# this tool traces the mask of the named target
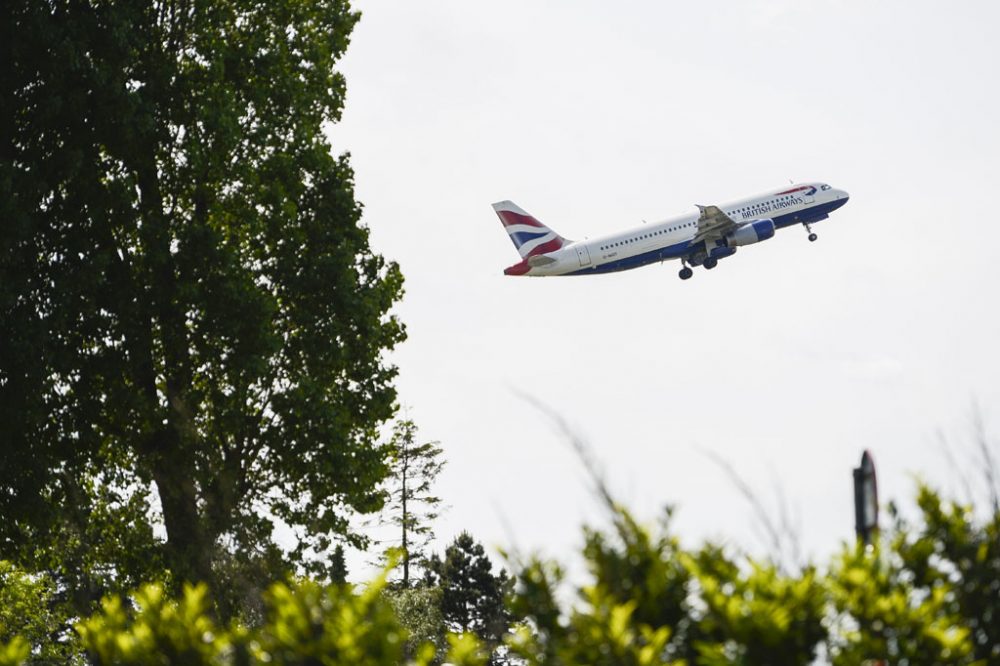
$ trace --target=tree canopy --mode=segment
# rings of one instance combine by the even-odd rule
[[[88,525],[104,525],[90,536],[92,556],[105,558],[98,568],[132,580],[148,579],[149,556],[130,561],[116,555],[146,543],[177,580],[211,580],[221,558],[231,570],[275,562],[271,532],[275,519],[294,527],[301,539],[292,561],[321,561],[338,536],[360,542],[346,520],[351,512],[379,510],[382,500],[376,486],[386,472],[384,448],[376,444],[376,428],[395,412],[394,369],[382,355],[405,337],[402,325],[389,312],[403,291],[399,269],[371,250],[347,155],[336,157],[323,129],[341,116],[345,81],[334,69],[358,17],[343,0],[85,2],[11,0],[0,9],[3,134],[0,152],[0,422],[4,423],[0,475],[0,556],[23,560],[47,542],[57,552],[65,533],[86,534]],[[160,544],[151,525],[162,524],[167,540]]]

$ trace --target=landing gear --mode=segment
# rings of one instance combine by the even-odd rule
[[[818,237],[813,231],[812,233],[811,227],[809,223],[803,223],[804,227],[809,231],[808,240],[812,242],[816,241]]]
[[[693,271],[689,265],[686,258],[681,258],[682,266],[683,266],[678,275],[681,280],[687,280],[691,278],[693,274]]]
[[[703,265],[706,270],[710,270],[716,267],[718,263],[718,259],[713,257],[709,257],[704,260]]]

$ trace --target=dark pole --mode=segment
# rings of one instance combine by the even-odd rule
[[[864,545],[866,549],[872,544],[873,537],[878,529],[878,508],[876,474],[873,460],[869,451],[865,450],[862,455],[860,467],[853,469],[855,512],[855,524],[857,537]],[[874,666],[886,666],[887,660],[875,659],[865,663],[870,663]],[[861,620],[862,629],[866,631],[873,630],[868,626],[866,621]],[[881,635],[883,630],[875,630]]]
[[[871,545],[873,534],[878,530],[878,508],[876,476],[873,460],[870,454],[866,449],[862,454],[861,465],[853,470],[854,486],[855,518],[855,524],[857,536],[866,546]]]

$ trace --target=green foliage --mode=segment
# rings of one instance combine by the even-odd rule
[[[0,642],[6,642],[19,635],[26,638],[45,635],[53,623],[48,611],[48,603],[53,593],[51,583],[42,576],[33,577],[19,570],[9,562],[0,559]]]
[[[20,637],[15,637],[8,643],[0,642],[0,666],[19,666],[25,662],[30,654],[31,650],[30,644],[24,639]]]
[[[330,583],[343,584],[347,582],[347,567],[344,549],[342,545],[338,544],[333,551],[329,568],[329,573]]]
[[[523,615],[530,622],[520,626],[508,641],[512,653],[532,666],[544,664],[580,664],[638,666],[677,664],[683,663],[666,657],[671,631],[667,626],[654,627],[636,618],[637,601],[620,602],[601,580],[580,590],[579,606],[567,613],[561,610],[557,601],[557,590],[563,575],[556,564],[535,559],[524,565],[517,578],[517,594],[513,602],[515,614]]]
[[[481,642],[475,635],[469,633],[447,634],[449,649],[447,659],[448,664],[468,666],[486,666],[490,660],[490,654],[484,648]]]
[[[814,662],[818,645],[826,638],[823,622],[826,608],[826,597],[822,582],[813,569],[808,568],[795,576],[782,575],[773,564],[762,564],[751,560],[741,566],[734,562],[719,548],[707,546],[693,556],[683,555],[685,566],[691,571],[698,585],[698,598],[706,609],[696,614],[698,620],[692,641],[701,663],[712,664],[736,663],[805,666]]]
[[[657,664],[701,663],[706,664],[811,664],[826,633],[822,623],[826,608],[826,594],[817,573],[810,568],[793,577],[781,574],[776,567],[747,559],[733,560],[720,548],[709,545],[694,553],[684,550],[670,531],[669,510],[653,529],[640,525],[626,510],[614,509],[609,533],[587,528],[584,555],[591,578],[580,590],[576,605],[567,610],[561,608],[557,595],[563,573],[558,565],[532,558],[518,571],[514,613],[527,618],[533,631],[522,628],[513,643],[514,652],[531,663]]]
[[[879,550],[845,549],[827,576],[832,598],[841,620],[831,651],[835,663],[851,664],[861,655],[926,663],[991,663],[1000,658],[1000,630],[995,619],[1000,617],[1000,510],[978,525],[971,508],[945,501],[928,486],[920,485],[917,500],[922,519],[914,527],[899,518]]]
[[[441,609],[442,590],[438,587],[417,586],[408,588],[400,587],[390,587],[384,593],[392,606],[398,620],[408,633],[405,651],[407,657],[412,658],[418,654],[421,646],[430,645],[434,647],[441,653],[447,645],[445,621]]]
[[[352,666],[396,666],[406,663],[425,666],[436,662],[437,649],[429,642],[417,648],[408,660],[404,647],[410,635],[398,619],[383,577],[359,591],[345,585],[322,586],[309,580],[275,584],[266,592],[266,620],[260,628],[248,629],[233,623],[223,628],[211,617],[206,586],[186,586],[179,600],[169,599],[161,585],[145,585],[129,600],[110,597],[103,600],[101,611],[78,625],[82,641],[94,663],[133,666],[172,664],[190,666],[258,664]],[[475,636],[449,636],[440,655],[455,666],[482,666],[488,658]],[[24,658],[21,647],[9,650],[12,664]]]
[[[426,583],[441,588],[441,611],[447,628],[453,632],[475,634],[481,641],[496,663],[500,658],[496,652],[511,624],[512,618],[505,605],[505,598],[511,590],[512,582],[503,569],[497,574],[493,574],[493,566],[483,547],[467,532],[463,532],[446,548],[443,559],[435,555],[428,560]]]
[[[24,649],[33,650],[40,661],[70,662],[79,650],[67,616],[61,612],[64,607],[56,603],[56,590],[52,580],[43,575],[28,574],[7,561],[0,560],[0,646],[7,644],[6,648],[0,647],[0,657],[0,664],[17,662],[14,655],[20,654]]]
[[[348,514],[380,510],[387,451],[376,443],[378,426],[394,414],[394,369],[382,355],[405,337],[402,326],[389,312],[403,291],[400,270],[370,249],[347,156],[335,157],[323,129],[341,115],[345,81],[334,69],[358,17],[344,0],[229,0],[206,3],[99,1],[61,3],[14,0],[0,4],[3,144],[0,155],[0,414],[5,436],[0,474],[0,556],[56,575],[84,614],[101,594],[128,589],[155,575],[176,590],[180,580],[218,580],[217,589],[241,591],[212,598],[222,612],[286,573],[285,558],[274,558],[273,519],[281,519],[304,537],[291,559],[322,578],[335,536],[364,541],[349,529]],[[166,543],[155,538],[151,523],[165,527]]]
[[[998,537],[999,513],[979,526],[970,509],[942,501],[930,488],[921,487],[917,500],[924,518],[915,530],[900,521],[886,537],[882,549],[846,548],[823,575],[811,566],[793,574],[783,573],[776,565],[743,557],[735,559],[711,543],[694,552],[683,550],[669,532],[669,512],[656,529],[643,528],[624,509],[614,508],[611,531],[587,530],[584,554],[591,578],[567,609],[558,601],[563,575],[560,565],[533,558],[519,566],[513,612],[528,621],[510,642],[513,652],[531,664],[576,663],[666,663],[801,665],[814,663],[822,646],[834,664],[890,663],[909,664],[982,664],[995,662],[1000,646],[993,637],[1000,612]]]
[[[913,573],[913,586],[928,592],[946,585],[951,592],[943,600],[949,614],[957,619],[969,635],[975,659],[990,662],[1000,662],[1000,509],[994,503],[992,515],[980,524],[975,520],[972,508],[945,501],[927,485],[920,485],[917,500],[923,518],[915,529],[901,522],[893,546],[900,559],[900,566]]]
[[[124,593],[139,586],[144,581],[161,576],[164,568],[162,553],[154,538],[148,489],[139,482],[131,483],[129,491],[117,489],[98,479],[100,475],[88,472],[77,476],[64,475],[59,488],[67,493],[58,512],[53,514],[46,530],[24,521],[19,543],[10,543],[9,553],[26,567],[52,582],[53,587],[63,591],[53,611],[60,615],[82,616],[94,612],[103,595]],[[118,482],[125,486],[127,474],[121,474]],[[57,491],[49,498],[55,502]]]
[[[618,605],[627,604],[633,608],[630,617],[636,624],[654,628],[669,627],[675,645],[685,639],[691,609],[688,602],[688,594],[691,583],[691,572],[682,564],[680,543],[669,531],[670,511],[666,512],[655,532],[640,526],[626,510],[620,509],[613,513],[612,531],[609,535],[590,528],[585,529],[584,555],[590,573],[597,587]]]
[[[709,545],[694,553],[684,550],[671,532],[669,510],[652,530],[639,524],[625,509],[614,509],[611,529],[607,533],[587,528],[584,553],[591,580],[580,590],[577,604],[565,611],[558,602],[558,588],[563,575],[558,565],[532,559],[518,571],[514,613],[527,618],[534,631],[520,630],[513,651],[533,663],[667,664],[684,662],[714,664],[811,664],[826,633],[822,625],[825,609],[825,592],[815,572],[809,569],[796,576],[782,575],[774,566],[743,558],[735,562],[722,549]]]
[[[148,584],[139,589],[134,596],[135,612],[119,597],[106,597],[101,604],[101,612],[80,623],[78,630],[87,652],[96,664],[132,664],[136,665],[171,664],[224,664],[231,647],[231,637],[217,626],[208,613],[207,587],[200,585],[196,587],[185,586],[180,601],[169,600],[162,585]]]
[[[811,567],[790,575],[771,564],[734,556],[711,544],[694,551],[683,549],[669,532],[669,513],[656,527],[642,527],[625,510],[616,510],[611,531],[588,530],[585,551],[590,576],[568,607],[561,598],[564,575],[558,564],[534,558],[521,562],[508,609],[496,602],[512,584],[505,574],[494,575],[481,546],[465,533],[450,546],[443,560],[435,558],[424,586],[387,588],[384,576],[363,589],[343,584],[323,586],[309,580],[273,585],[264,596],[261,625],[221,624],[212,616],[205,587],[186,587],[180,599],[172,600],[161,586],[145,586],[132,595],[106,597],[101,611],[79,624],[81,642],[96,664],[441,664],[481,665],[491,663],[630,665],[804,665],[814,663],[822,645],[833,664],[988,664],[995,660],[978,655],[976,633],[990,618],[997,600],[989,596],[992,520],[978,525],[964,507],[946,503],[924,487],[918,499],[925,518],[918,529],[899,522],[878,548],[845,548],[823,576]],[[5,628],[0,640],[0,663],[21,663],[33,648],[43,650],[49,581],[17,572],[7,564],[0,589],[0,614]],[[971,579],[988,589],[981,594],[962,588]],[[524,619],[509,631],[512,616]],[[446,634],[446,625],[463,631]],[[11,638],[15,630],[29,639]]]
[[[268,593],[268,620],[261,632],[259,660],[283,664],[338,664],[364,666],[401,663],[406,635],[390,605],[382,598],[383,581],[378,582],[357,593],[346,586],[334,585],[325,588],[309,581],[301,581],[294,586],[276,585]]]
[[[966,658],[972,653],[968,630],[963,627],[959,617],[948,611],[948,600],[953,594],[950,585],[943,583],[928,590],[922,590],[914,586],[911,572],[902,567],[896,554],[860,546],[846,548],[835,563],[828,579],[832,603],[838,615],[836,629],[831,640],[831,657],[834,664],[857,664],[866,659],[882,659],[897,663],[952,664],[972,663]]]

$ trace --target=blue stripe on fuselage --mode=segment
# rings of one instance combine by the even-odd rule
[[[615,272],[634,268],[655,262],[683,257],[692,252],[691,241],[687,240],[680,243],[632,256],[599,264],[568,273],[563,275],[579,275]],[[782,228],[798,224],[816,222],[826,218],[833,211],[847,203],[847,198],[825,203],[803,210],[771,218],[774,222],[776,228]]]

